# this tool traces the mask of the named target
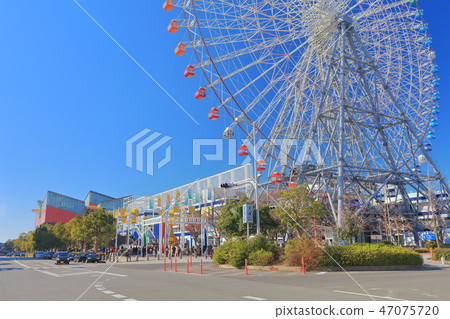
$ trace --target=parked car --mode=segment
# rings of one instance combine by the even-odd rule
[[[20,257],[20,252],[14,252],[14,256],[16,257]]]
[[[98,263],[99,262],[99,258],[97,254],[91,252],[86,254],[86,261],[87,263],[91,262],[95,263],[96,262]]]
[[[37,251],[39,252],[36,252],[34,258],[39,259],[44,259],[45,257],[45,253],[41,251]]]
[[[74,254],[70,253],[69,253],[69,259],[70,261],[74,261]]]
[[[8,257],[12,257],[12,253],[8,253],[7,256]]]
[[[86,254],[84,253],[77,253],[74,257],[74,262],[86,262]]]
[[[20,257],[25,257],[25,253],[20,253]]]
[[[53,259],[53,256],[56,254],[53,252],[47,252],[47,259]]]
[[[70,260],[69,257],[70,259],[68,252],[59,252],[55,254],[54,253],[55,264],[59,264],[63,263],[65,264],[69,264]]]

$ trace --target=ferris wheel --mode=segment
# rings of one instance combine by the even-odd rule
[[[360,210],[373,201],[381,201],[394,189],[395,197],[410,203],[410,192],[426,195],[426,182],[435,181],[447,195],[449,190],[430,156],[438,122],[439,79],[430,35],[417,0],[184,0],[166,0],[163,5],[164,9],[178,14],[170,23],[168,31],[175,34],[180,28],[186,30],[187,38],[176,46],[175,53],[181,56],[190,51],[197,59],[183,70],[185,77],[202,77],[202,84],[194,95],[196,99],[202,99],[208,94],[215,96],[217,102],[209,112],[209,119],[215,120],[224,115],[228,121],[224,131],[224,138],[233,138],[237,130],[245,134],[246,140],[240,148],[240,155],[247,155],[255,144],[258,151],[255,158],[266,171],[259,178],[260,185],[286,187],[306,182],[317,196],[328,204],[338,224],[341,213],[349,203],[356,203]]]

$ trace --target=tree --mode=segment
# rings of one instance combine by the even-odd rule
[[[21,251],[29,251],[33,250],[35,245],[33,237],[34,233],[33,231],[29,231],[28,233],[21,233],[14,243],[14,247]]]
[[[12,239],[8,239],[5,243],[5,249],[8,251],[12,251],[14,247],[14,240]]]
[[[46,250],[57,247],[59,246],[59,242],[57,237],[52,233],[50,225],[41,225],[40,227],[36,228],[36,229],[33,234],[34,246],[33,248],[39,250]]]
[[[102,238],[106,238],[111,232],[114,228],[114,218],[112,215],[105,213],[105,208],[99,208],[92,211],[83,217],[83,222],[86,232],[88,238],[93,239],[94,243],[94,249],[98,250],[99,243]]]
[[[70,235],[68,232],[64,223],[59,222],[54,225],[52,229],[52,233],[54,234],[57,239],[56,247],[60,249],[67,249],[67,248],[70,244]]]
[[[288,228],[295,229],[298,237],[300,238],[305,232],[309,233],[313,230],[314,224],[314,220],[319,220],[325,215],[325,211],[323,203],[316,201],[309,193],[307,185],[299,185],[301,186],[291,188],[280,192],[279,204],[275,210],[275,214],[280,217],[280,222],[285,223]]]
[[[198,245],[198,239],[201,234],[201,225],[199,224],[186,224],[185,228],[190,234],[193,237],[194,241],[195,244]],[[193,217],[199,217],[200,214],[197,212],[193,214]]]
[[[69,234],[71,245],[74,245],[78,247],[76,248],[82,249],[86,249],[88,242],[88,234],[87,229],[83,221],[83,216],[80,215],[71,220],[66,224],[66,228]]]
[[[242,200],[238,202],[236,201],[229,201],[221,210],[221,212],[217,219],[217,229],[225,234],[225,237],[229,239],[230,238],[243,235],[243,230],[244,228],[242,220]]]

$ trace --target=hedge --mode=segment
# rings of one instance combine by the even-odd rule
[[[386,245],[372,244],[351,244],[353,245],[335,246],[329,246],[325,248],[326,253],[324,253],[319,263],[320,266],[325,267],[333,267],[338,266],[336,262],[341,266],[379,266],[402,265],[423,265],[423,260],[419,253],[413,251],[402,247]]]
[[[446,260],[450,260],[450,249],[446,248],[437,248],[433,249],[432,259],[435,260],[439,260],[442,258],[440,257],[445,257]]]
[[[213,263],[216,265],[225,264],[229,264],[235,267],[243,267],[245,263],[245,259],[248,259],[248,264],[262,266],[271,265],[279,259],[279,251],[275,244],[266,239],[263,235],[257,235],[249,242],[245,239],[232,239],[227,241],[216,249],[213,256]]]

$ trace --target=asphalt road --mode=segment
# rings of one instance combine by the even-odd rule
[[[70,265],[56,265],[50,260],[39,260],[20,258],[16,260],[4,258],[0,258],[0,301],[72,301],[76,300],[105,301],[167,301],[243,301],[258,300],[281,301],[360,301],[373,300],[394,301],[398,300],[419,301],[450,301],[450,265],[442,266],[438,263],[428,264],[425,270],[335,273],[313,272],[303,275],[299,272],[265,271],[250,271],[247,277],[242,270],[214,268],[210,260],[203,262],[203,274],[200,275],[200,259],[194,260],[193,265],[186,274],[186,259],[178,260],[177,272],[167,264],[167,271],[164,271],[162,261],[155,260],[113,264],[108,263],[98,264],[71,263]]]

